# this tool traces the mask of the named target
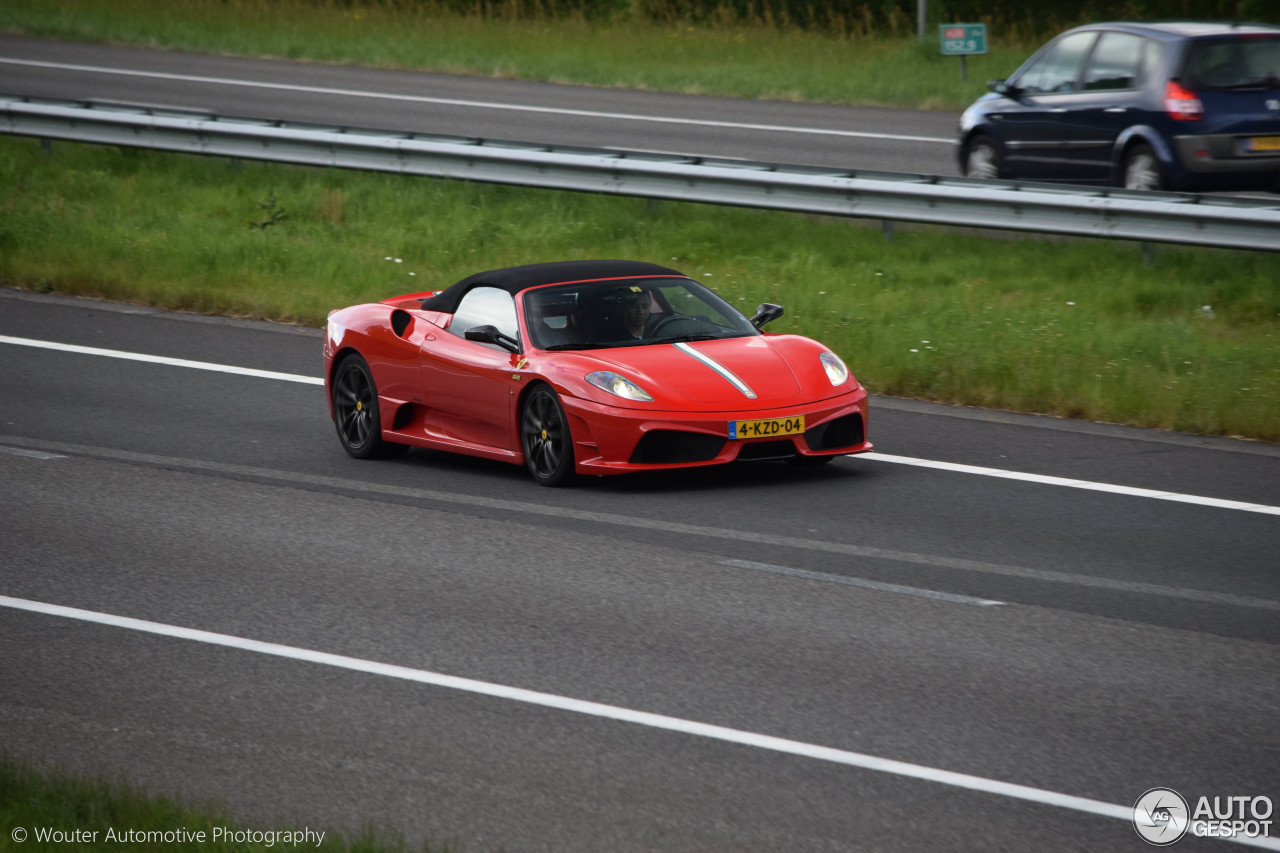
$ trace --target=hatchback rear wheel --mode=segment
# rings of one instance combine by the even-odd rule
[[[1121,183],[1124,188],[1129,190],[1152,191],[1165,189],[1165,179],[1160,163],[1152,148],[1144,143],[1138,143],[1126,151],[1122,168]]]

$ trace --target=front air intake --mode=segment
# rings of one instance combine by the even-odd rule
[[[723,448],[726,439],[713,435],[672,430],[650,430],[640,439],[629,461],[634,464],[672,464],[708,461],[717,457]]]
[[[816,451],[838,449],[861,444],[864,439],[861,414],[853,413],[829,421],[805,431],[805,441],[809,448]]]

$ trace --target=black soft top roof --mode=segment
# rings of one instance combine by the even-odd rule
[[[463,295],[474,287],[483,286],[499,288],[513,295],[529,287],[550,284],[597,279],[667,276],[685,276],[678,271],[648,262],[621,260],[579,260],[534,264],[488,271],[474,274],[454,284],[432,297],[423,300],[422,309],[454,314]]]

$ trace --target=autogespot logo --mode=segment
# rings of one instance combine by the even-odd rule
[[[1187,832],[1189,824],[1189,812],[1187,802],[1179,793],[1167,788],[1153,788],[1144,793],[1136,802],[1133,809],[1133,824],[1139,835],[1150,844],[1157,846],[1167,846],[1179,841]]]

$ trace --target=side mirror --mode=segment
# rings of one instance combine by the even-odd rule
[[[520,351],[518,341],[501,333],[495,326],[487,325],[467,329],[464,334],[465,339],[473,342],[496,345],[512,353]]]
[[[775,304],[763,303],[758,306],[755,314],[750,321],[756,329],[760,329],[766,324],[783,316],[784,312],[783,307]]]
[[[987,84],[987,89],[992,92],[1008,97],[1016,97],[1021,94],[1022,90],[1017,86],[1008,83],[1002,79],[989,80]]]

